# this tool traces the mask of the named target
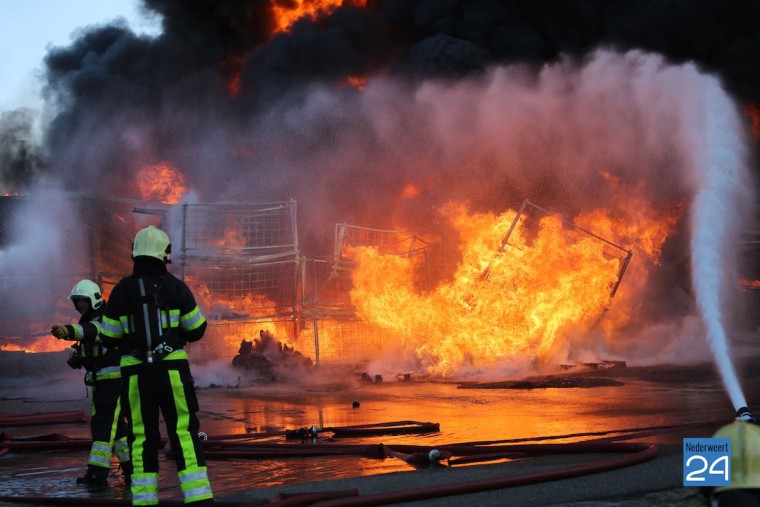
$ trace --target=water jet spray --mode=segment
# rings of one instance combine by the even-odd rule
[[[715,79],[710,79],[705,89],[704,109],[694,123],[702,130],[696,134],[697,151],[694,164],[698,180],[698,189],[692,207],[692,276],[698,307],[706,328],[708,342],[721,377],[738,417],[751,416],[732,361],[725,329],[724,300],[733,284],[728,281],[737,279],[732,271],[741,223],[746,214],[751,197],[746,180],[745,147],[741,141],[739,118],[734,105]]]

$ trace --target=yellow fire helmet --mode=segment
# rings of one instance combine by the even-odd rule
[[[103,303],[102,294],[98,285],[94,282],[87,279],[83,279],[76,284],[72,289],[68,298],[73,301],[77,299],[89,299],[93,309],[98,309]]]
[[[753,489],[760,488],[760,426],[750,422],[738,420],[722,427],[713,435],[717,438],[731,438],[731,485],[724,487],[716,487],[713,493],[735,489]]]
[[[162,230],[152,225],[141,230],[136,234],[133,245],[133,257],[144,256],[148,256],[156,258],[168,263],[170,262],[169,257],[171,250],[171,244],[169,236]]]

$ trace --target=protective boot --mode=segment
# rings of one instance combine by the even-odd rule
[[[87,471],[85,475],[76,479],[76,483],[90,487],[106,487],[108,484],[108,479],[109,469],[102,467],[88,465]]]

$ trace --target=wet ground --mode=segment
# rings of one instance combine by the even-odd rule
[[[203,431],[211,436],[248,434],[253,442],[285,443],[285,431],[314,426],[323,429],[317,442],[305,441],[304,447],[344,444],[408,444],[434,447],[448,444],[489,441],[510,442],[568,442],[604,438],[677,445],[684,436],[709,436],[717,425],[733,417],[733,408],[711,364],[684,366],[629,367],[564,372],[551,377],[553,387],[546,388],[546,378],[534,378],[520,385],[474,384],[410,381],[362,382],[357,375],[320,374],[301,384],[231,385],[203,368],[196,368]],[[407,463],[397,459],[354,456],[209,460],[209,468],[213,487],[218,497],[263,488],[413,470]],[[128,495],[117,476],[110,479],[111,489],[93,493],[75,485],[73,480],[85,470],[86,450],[58,451],[11,451],[0,457],[0,496],[38,496],[68,498],[124,498]],[[0,377],[1,414],[25,414],[90,409],[80,372],[50,369],[40,377],[19,375]],[[440,432],[335,439],[329,429],[398,421],[440,423]],[[86,423],[1,428],[11,437],[58,433],[73,437],[88,438]],[[162,499],[180,497],[173,462],[163,457],[160,495]],[[740,366],[748,400],[760,400],[755,362],[746,357]]]

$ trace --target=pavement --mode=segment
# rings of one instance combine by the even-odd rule
[[[657,456],[633,465],[572,477],[558,478],[550,474],[584,464],[599,463],[621,455],[608,453],[552,454],[474,465],[409,467],[408,471],[399,471],[331,480],[301,481],[269,487],[239,487],[214,491],[220,505],[278,505],[275,499],[307,493],[343,493],[348,496],[318,503],[297,505],[344,506],[392,505],[411,506],[445,505],[454,507],[509,506],[648,507],[652,506],[705,507],[710,504],[699,488],[682,486],[682,438],[712,436],[720,425],[713,422],[696,427],[682,426],[620,437],[617,441],[657,445]],[[3,413],[24,413],[60,410],[63,404],[69,409],[88,408],[89,400],[83,396],[79,371],[66,372],[65,382],[57,378],[47,383],[27,383],[22,376],[33,368],[39,370],[47,358],[41,355],[28,365],[22,364],[25,359],[12,356],[1,372]],[[689,368],[681,370],[670,366],[658,378],[658,389],[684,385],[693,391],[698,374],[709,370]],[[233,411],[222,403],[231,397],[236,400],[243,394],[233,390],[223,396],[212,393],[204,407],[215,408],[217,419],[234,419],[239,426],[238,418],[253,410],[245,403]],[[209,461],[210,475],[219,477],[235,466],[234,462]],[[720,392],[714,378],[705,378],[695,400],[700,400],[712,391]],[[688,417],[707,417],[705,407],[697,405]],[[50,358],[50,371],[62,361],[59,353]],[[617,374],[621,379],[636,374],[636,370],[629,368]],[[290,414],[294,409],[289,405],[282,410]],[[646,371],[647,378],[654,378],[654,372]],[[303,396],[315,396],[311,391]],[[753,391],[751,400],[758,398]],[[279,471],[271,470],[272,477]]]

